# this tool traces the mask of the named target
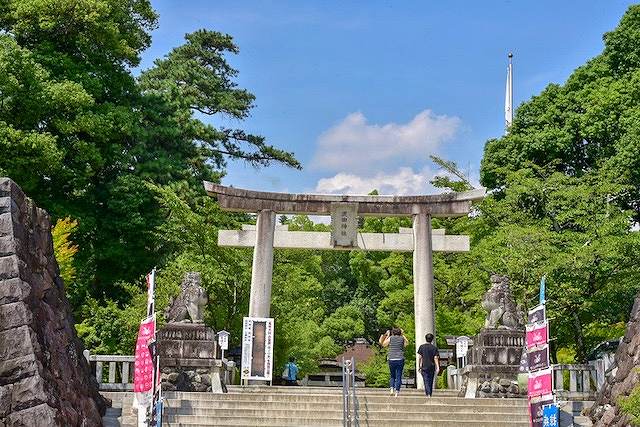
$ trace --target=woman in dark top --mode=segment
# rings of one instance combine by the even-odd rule
[[[403,370],[404,366],[404,348],[408,345],[408,341],[403,332],[400,328],[395,328],[388,331],[380,337],[379,342],[384,347],[389,347],[388,356],[387,355],[390,373],[390,393],[395,395],[397,397],[400,390]]]

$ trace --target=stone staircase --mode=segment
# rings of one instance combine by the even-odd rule
[[[228,394],[169,392],[165,394],[165,413],[163,425],[171,427],[228,426],[342,426],[342,390],[338,388],[302,387],[271,387],[257,386],[245,387],[231,386]],[[525,399],[464,399],[456,397],[455,391],[438,390],[432,398],[428,399],[421,392],[411,389],[403,389],[398,397],[389,396],[386,389],[358,388],[359,426],[432,426],[447,427],[496,426],[527,427],[529,418]],[[135,417],[131,408],[132,393],[102,393],[113,400],[113,405],[104,420],[106,427],[135,426]]]

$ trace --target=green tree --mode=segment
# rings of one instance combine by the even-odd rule
[[[363,314],[357,307],[346,305],[337,309],[329,316],[324,320],[322,326],[326,334],[334,339],[334,341],[344,344],[364,334],[364,325]]]
[[[575,348],[577,360],[584,360],[589,349],[600,340],[619,337],[635,294],[639,287],[640,271],[635,260],[640,252],[640,234],[633,229],[640,216],[640,155],[638,133],[640,118],[640,61],[640,51],[636,42],[640,33],[640,6],[631,6],[616,29],[604,36],[605,48],[603,53],[576,70],[563,85],[551,84],[541,93],[519,107],[513,125],[506,136],[487,142],[481,168],[481,182],[493,192],[479,207],[479,213],[471,228],[476,244],[471,255],[482,269],[509,274],[517,294],[525,307],[534,304],[538,281],[543,274],[547,275],[550,316],[554,317],[552,332],[558,339],[557,345]]]
[[[301,165],[292,154],[266,144],[264,137],[248,134],[238,129],[217,128],[196,117],[196,113],[207,116],[223,115],[240,120],[245,119],[253,106],[254,96],[245,89],[239,88],[235,82],[238,72],[226,62],[225,53],[238,54],[238,47],[234,44],[231,36],[213,31],[199,30],[186,35],[186,43],[174,49],[164,58],[156,60],[152,68],[142,73],[140,80],[141,87],[146,95],[159,97],[173,107],[173,119],[182,136],[192,144],[196,142],[203,158],[209,160],[213,160],[218,167],[224,166],[226,157],[243,159],[254,165],[267,166],[275,161],[300,169]]]
[[[140,53],[150,45],[150,31],[157,26],[157,17],[148,0],[7,0],[0,6],[0,173],[10,176],[55,219],[70,216],[79,221],[75,238],[80,248],[76,258],[78,281],[93,298],[102,299],[108,297],[123,301],[128,297],[115,284],[120,281],[135,281],[166,255],[154,230],[166,220],[147,182],[160,185],[184,183],[179,187],[184,196],[197,197],[203,195],[201,180],[218,181],[227,158],[243,159],[255,165],[265,166],[275,161],[299,168],[299,164],[291,154],[266,144],[263,137],[246,134],[240,129],[217,129],[202,117],[225,116],[240,120],[247,117],[253,105],[254,96],[234,83],[238,73],[226,63],[226,55],[239,52],[229,36],[203,30],[187,35],[187,41],[135,80],[130,68],[139,65]]]

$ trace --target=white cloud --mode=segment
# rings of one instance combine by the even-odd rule
[[[390,123],[381,125],[368,123],[366,118],[361,112],[351,113],[342,121],[319,136],[317,150],[311,165],[316,169],[335,171],[343,171],[332,179],[352,173],[365,173],[372,170],[381,171],[394,169],[401,165],[407,165],[423,159],[427,161],[428,155],[436,152],[440,145],[454,136],[460,126],[461,122],[460,118],[443,115],[436,115],[430,110],[424,110],[407,123],[400,124]]]
[[[435,172],[426,167],[421,171],[415,172],[411,167],[402,167],[391,173],[380,172],[370,177],[341,172],[330,178],[323,178],[319,180],[314,191],[317,193],[330,194],[367,194],[376,188],[380,194],[397,195],[408,195],[431,194],[443,191],[435,188],[429,182],[435,174]]]

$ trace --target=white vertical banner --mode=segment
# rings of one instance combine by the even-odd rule
[[[150,273],[146,275],[147,291],[147,316],[153,315],[155,308],[155,274],[156,270],[155,266]]]
[[[272,381],[273,363],[274,318],[269,318],[245,317],[243,321],[242,346],[241,373],[241,379],[246,380],[253,380]]]

